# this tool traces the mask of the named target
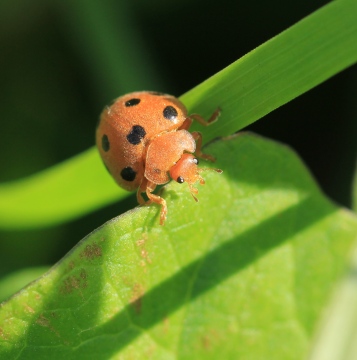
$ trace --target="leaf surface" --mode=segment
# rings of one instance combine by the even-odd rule
[[[170,183],[162,193],[168,204],[168,218],[165,226],[159,226],[159,206],[138,207],[108,222],[90,234],[44,276],[0,306],[0,358],[39,359],[107,359],[113,357],[171,359],[190,358],[215,359],[220,358],[253,359],[262,358],[301,359],[306,355],[318,320],[336,282],[344,271],[348,253],[357,231],[357,220],[353,214],[332,204],[320,191],[300,160],[289,148],[251,134],[240,134],[211,144],[206,150],[218,158],[214,165],[224,170],[222,175],[210,170],[204,173],[206,184],[199,187],[199,203],[195,203],[184,184]]]

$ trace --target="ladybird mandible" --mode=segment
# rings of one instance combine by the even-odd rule
[[[196,131],[191,133],[188,131],[194,119],[206,127],[216,121],[220,113],[218,108],[207,121],[197,113],[188,116],[186,108],[176,97],[161,93],[144,91],[127,94],[118,98],[102,111],[96,133],[96,143],[105,166],[118,184],[123,188],[129,191],[137,190],[137,199],[140,205],[155,203],[161,205],[160,224],[164,224],[167,213],[166,201],[161,197],[153,193],[157,185],[166,184],[171,178],[180,183],[186,182],[194,199],[198,201],[195,195],[199,191],[193,186],[197,181],[203,185],[205,181],[200,174],[202,170],[213,170],[198,168],[198,158],[215,161],[214,157],[201,152],[202,138],[201,133]],[[146,193],[149,200],[144,200],[142,193]],[[220,173],[220,169],[212,169]]]

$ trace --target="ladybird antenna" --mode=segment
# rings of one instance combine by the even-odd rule
[[[193,184],[188,184],[190,192],[195,201],[197,202],[199,201],[198,198],[193,194],[198,194],[198,189],[195,188],[191,185]]]
[[[198,172],[210,171],[214,171],[218,173],[223,173],[223,170],[215,168],[198,168],[198,170],[197,168]]]

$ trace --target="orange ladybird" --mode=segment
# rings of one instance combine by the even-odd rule
[[[198,181],[204,185],[204,179],[200,176],[201,169],[197,167],[199,161],[193,154],[201,158],[214,161],[214,157],[201,153],[202,135],[198,132],[187,132],[194,119],[206,127],[214,122],[219,116],[219,108],[212,114],[211,118],[207,121],[197,114],[188,115],[185,107],[175,96],[154,92],[146,92],[136,92],[121,96],[103,110],[96,133],[96,143],[103,161],[107,169],[121,187],[129,191],[137,190],[137,197],[139,204],[156,203],[161,205],[160,224],[164,224],[167,213],[166,201],[161,197],[153,193],[157,185],[166,184],[171,178],[180,183],[187,182],[193,198],[199,191],[192,185]],[[145,192],[149,200],[146,202],[141,195]],[[218,172],[223,172],[218,169],[213,169]]]

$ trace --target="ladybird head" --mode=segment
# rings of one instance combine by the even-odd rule
[[[184,183],[185,181],[188,185],[191,193],[195,200],[198,201],[194,194],[198,193],[197,189],[193,187],[193,184],[199,181],[202,186],[205,182],[199,173],[202,170],[198,168],[198,159],[193,156],[192,154],[184,153],[181,157],[179,161],[170,169],[170,177],[179,183]]]
[[[201,185],[205,184],[205,181],[200,174],[200,172],[205,171],[214,171],[222,174],[222,170],[218,169],[206,168],[198,168],[198,163],[199,163],[198,159],[191,154],[187,153],[184,153],[179,160],[175,165],[170,168],[170,177],[179,183],[184,183],[185,181],[188,185],[191,193],[196,202],[198,200],[195,196],[198,192],[198,190],[192,186],[198,181],[199,181]]]

